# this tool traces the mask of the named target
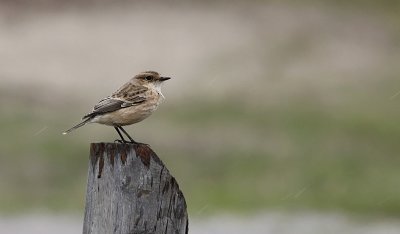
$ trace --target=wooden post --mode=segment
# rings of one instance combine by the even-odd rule
[[[156,234],[161,233],[188,234],[188,218],[185,199],[175,179],[170,174],[168,170],[156,154],[145,144],[138,145],[114,143],[92,143],[90,149],[90,155],[85,212],[83,230],[83,234]]]

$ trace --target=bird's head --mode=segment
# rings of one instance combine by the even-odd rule
[[[140,73],[134,77],[133,78],[134,82],[140,85],[142,85],[148,87],[152,87],[159,88],[163,82],[170,79],[170,77],[163,77],[159,75],[160,74],[154,71],[146,71],[141,73]]]

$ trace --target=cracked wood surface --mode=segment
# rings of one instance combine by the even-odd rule
[[[188,234],[188,218],[185,199],[177,183],[163,163],[153,151],[145,144],[136,145],[115,143],[92,143],[90,149],[90,156],[85,211],[83,230],[83,234],[108,234],[112,233],[119,234]]]

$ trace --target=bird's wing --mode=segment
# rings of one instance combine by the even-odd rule
[[[145,101],[146,99],[145,95],[143,95],[148,89],[148,88],[141,86],[124,85],[117,91],[110,96],[103,99],[99,101],[99,103],[95,105],[91,113],[84,116],[83,119],[93,117],[100,114],[111,112],[124,108],[132,106],[138,105]]]

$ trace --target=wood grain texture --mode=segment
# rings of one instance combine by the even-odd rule
[[[108,234],[112,233],[119,234],[188,234],[188,218],[185,199],[175,179],[170,174],[168,170],[159,158],[147,145],[141,144],[137,145],[114,143],[91,143],[90,156],[83,233],[88,234]]]

